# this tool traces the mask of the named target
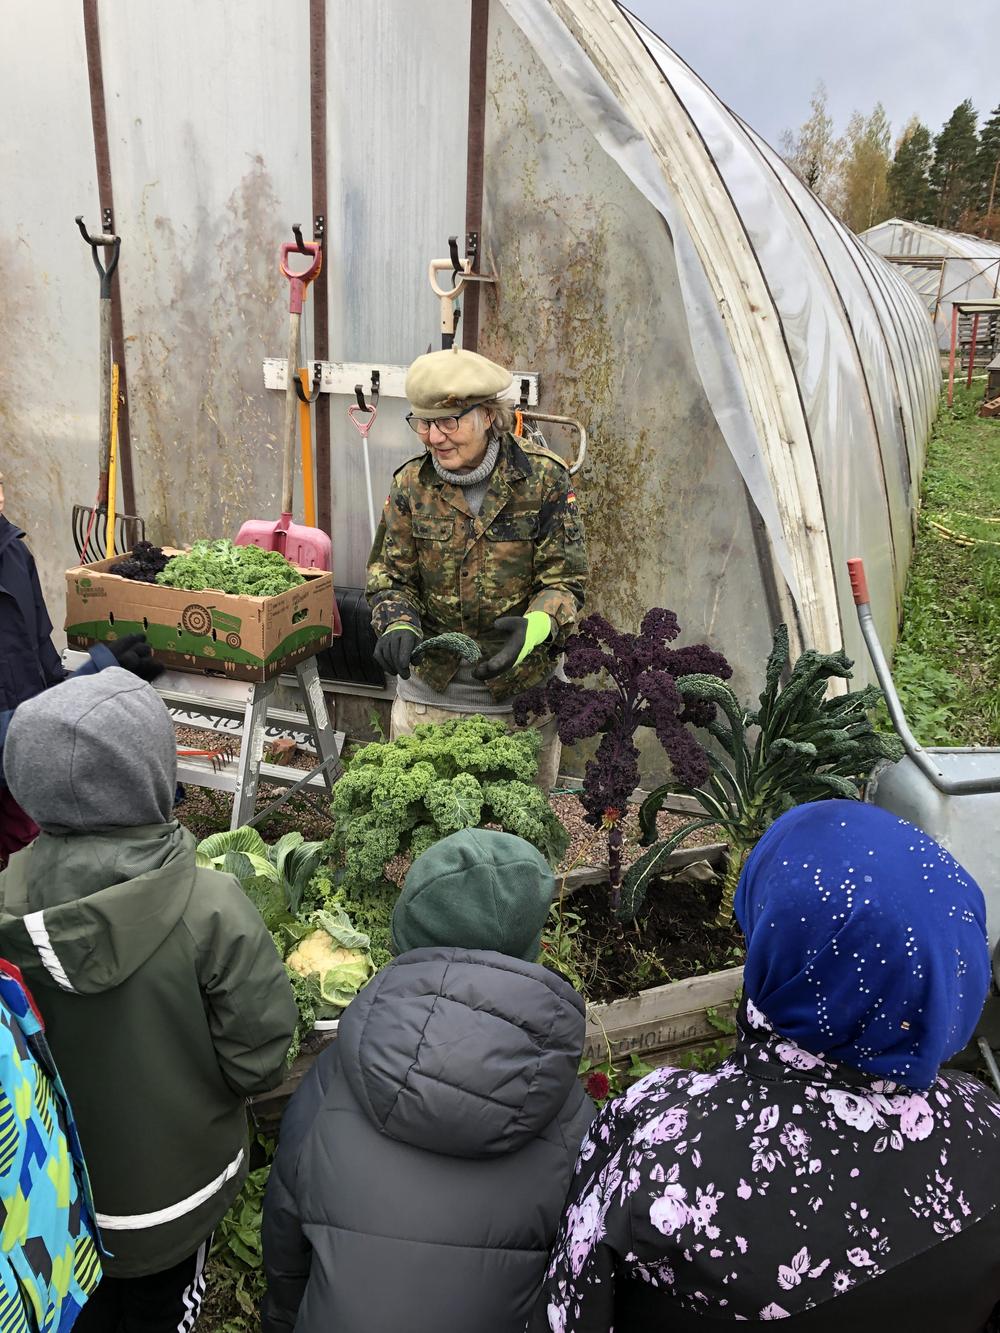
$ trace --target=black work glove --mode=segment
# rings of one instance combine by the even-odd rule
[[[386,673],[406,679],[410,677],[409,662],[414,649],[420,640],[420,635],[413,629],[402,626],[388,629],[378,638],[373,654],[374,660]]]
[[[163,674],[165,668],[159,663],[153,661],[151,648],[144,634],[138,633],[126,636],[120,640],[106,642],[105,646],[115,658],[118,666],[136,675],[144,681],[151,682]]]
[[[546,641],[552,631],[552,621],[547,614],[540,612],[530,612],[524,616],[504,616],[495,620],[493,629],[507,633],[507,639],[498,651],[491,657],[475,666],[472,673],[475,678],[482,680],[492,679],[524,661],[533,649]]]

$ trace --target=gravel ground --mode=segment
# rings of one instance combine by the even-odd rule
[[[583,810],[575,793],[561,790],[550,798],[553,808],[570,835],[570,843],[560,870],[603,864],[606,860],[605,834],[585,823]],[[258,827],[266,840],[273,841],[286,832],[297,829],[308,839],[324,840],[333,831],[325,795],[307,798],[295,797]],[[199,839],[229,826],[231,802],[228,794],[188,785],[185,800],[178,808],[178,817]],[[185,748],[212,748],[225,740],[214,733],[184,726],[177,726],[178,746]],[[623,863],[629,865],[643,850],[638,844],[638,812],[632,807],[626,817],[626,843],[623,855]],[[684,842],[684,846],[705,845],[725,840],[719,828],[710,827],[697,830]],[[656,823],[661,837],[667,837],[691,817],[663,812]],[[386,868],[387,878],[400,884],[409,864],[409,856],[393,858]],[[314,756],[297,749],[288,756],[288,766],[306,770],[314,764]],[[279,796],[283,788],[262,782],[258,807]]]

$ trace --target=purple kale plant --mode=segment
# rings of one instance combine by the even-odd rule
[[[705,726],[715,719],[715,703],[704,699],[685,699],[675,686],[678,677],[702,673],[726,680],[733,672],[725,658],[704,644],[674,649],[668,646],[681,632],[675,613],[656,607],[645,614],[638,635],[619,631],[601,615],[587,616],[565,646],[565,680],[554,678],[521,694],[513,703],[515,720],[523,725],[533,716],[554,715],[561,741],[566,744],[601,735],[595,756],[586,764],[581,797],[587,823],[607,830],[612,909],[617,911],[620,903],[624,833],[623,823],[628,801],[639,782],[639,752],[633,739],[639,726],[653,729],[670,761],[677,783],[696,788],[709,776],[709,760],[688,725]],[[579,683],[590,676],[598,679],[591,685]]]

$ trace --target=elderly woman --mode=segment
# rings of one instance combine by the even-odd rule
[[[568,468],[556,454],[511,434],[512,409],[501,397],[513,381],[510,372],[476,353],[457,349],[421,355],[409,368],[405,390],[412,409],[406,419],[425,449],[396,472],[368,563],[367,595],[378,640],[374,656],[385,671],[398,677],[391,727],[392,738],[409,733],[417,723],[479,713],[493,715],[512,724],[512,700],[516,694],[547,679],[556,670],[558,650],[572,629],[584,599],[587,564],[583,533]],[[484,659],[473,666],[454,653],[431,648],[411,670],[410,659],[420,639],[458,631],[477,641]],[[550,788],[558,773],[559,743],[553,719],[544,725],[538,782]]]
[[[1000,1102],[973,1075],[938,1072],[942,1061],[966,1045],[976,1025],[990,980],[982,892],[950,855],[918,829],[878,808],[832,800],[799,807],[776,821],[749,858],[738,889],[737,915],[747,939],[744,1001],[736,1053],[708,1074],[660,1068],[602,1111],[585,1141],[546,1282],[529,1329],[562,1333],[719,1328],[741,1321],[783,1320],[785,1329],[981,1333],[1000,1298]]]

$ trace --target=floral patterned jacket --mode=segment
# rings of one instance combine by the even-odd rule
[[[691,1327],[695,1311],[710,1325],[793,1317],[845,1296],[980,1224],[1000,1221],[1000,1102],[978,1079],[961,1073],[943,1073],[926,1095],[826,1062],[776,1034],[758,1009],[745,1003],[736,1053],[709,1073],[659,1068],[602,1110],[582,1145],[561,1228],[529,1333],[624,1333],[631,1329]],[[623,1292],[641,1287],[648,1307],[652,1288],[662,1295],[661,1317],[654,1323],[622,1318]],[[992,1304],[1000,1300],[1000,1256],[990,1262],[985,1309],[976,1323],[947,1323],[951,1328],[982,1327]],[[916,1285],[940,1281],[941,1264],[919,1261],[907,1278],[909,1296],[920,1299]],[[884,1328],[898,1327],[883,1309]]]

